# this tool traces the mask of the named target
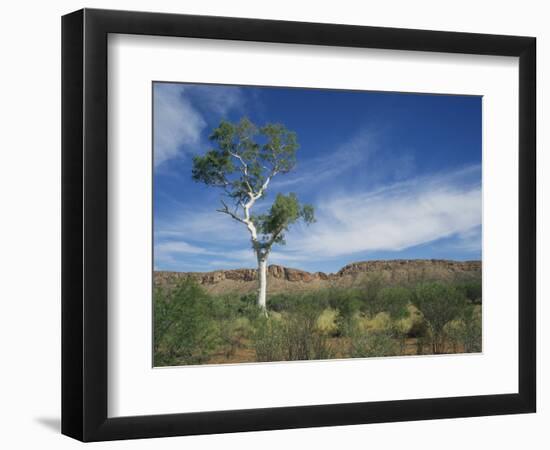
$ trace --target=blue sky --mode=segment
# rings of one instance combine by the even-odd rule
[[[273,179],[266,197],[255,205],[255,214],[268,208],[276,193],[296,193],[302,202],[314,204],[317,222],[309,226],[294,225],[287,234],[287,246],[274,246],[269,262],[312,271],[334,272],[351,262],[373,259],[424,258],[465,260],[481,258],[481,97],[309,89],[155,83],[153,87],[154,119],[154,270],[203,271],[256,266],[246,227],[215,210],[220,206],[220,190],[195,183],[191,178],[192,156],[209,150],[208,134],[223,119],[235,121],[246,116],[258,125],[277,122],[296,132],[300,144],[295,171]]]

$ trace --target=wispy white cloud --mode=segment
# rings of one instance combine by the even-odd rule
[[[154,99],[154,158],[155,166],[189,151],[191,146],[195,145],[199,142],[201,133],[206,126],[206,123],[202,116],[191,104],[189,100],[184,94],[185,87],[175,84],[155,84]]]
[[[343,145],[336,149],[327,156],[319,157],[304,161],[298,164],[294,171],[284,176],[274,180],[272,184],[272,189],[279,189],[290,188],[300,185],[301,189],[305,185],[313,186],[333,178],[354,167],[365,162],[373,153],[375,148],[373,134],[365,130],[363,130],[356,135]]]
[[[180,240],[181,241],[170,241],[156,242],[154,246],[154,251],[155,267],[161,265],[166,266],[170,266],[178,263],[178,257],[193,255],[205,255],[209,253],[204,249]]]
[[[374,191],[343,193],[335,193],[329,198],[320,199],[316,206],[317,222],[308,228],[298,228],[289,239],[288,248],[280,250],[285,254],[310,260],[321,257],[335,257],[362,252],[387,251],[397,251],[455,235],[467,236],[469,230],[481,224],[481,189],[478,177],[477,183],[470,181],[472,171],[479,171],[479,166],[459,171],[436,176],[417,178],[404,182],[400,182]]]
[[[205,85],[194,85],[186,91],[199,110],[200,109],[206,114],[212,113],[218,116],[223,117],[228,114],[231,110],[241,110],[244,105],[244,97],[241,89],[233,86]]]
[[[446,244],[442,246],[442,250],[449,249],[454,250],[458,250],[464,252],[471,252],[480,253],[482,246],[482,226],[475,226],[470,229],[457,233],[456,237],[453,241]]]
[[[345,193],[341,192],[317,200],[316,205],[317,222],[308,227],[299,224],[290,231],[287,239],[288,245],[274,248],[270,259],[270,263],[299,266],[312,263],[321,259],[347,257],[359,253],[381,251],[397,251],[447,238],[453,238],[447,244],[450,248],[473,252],[481,250],[481,188],[479,178],[480,166],[472,166],[456,171],[399,182],[374,190]],[[161,241],[155,248],[156,265],[176,264],[179,257],[193,255],[204,258],[206,269],[255,266],[254,254],[249,246],[249,238],[242,226],[213,211],[205,210],[196,213],[189,212],[178,219],[161,224],[156,235]],[[204,246],[192,245],[181,239],[190,239],[194,242],[202,242]]]
[[[374,130],[363,128],[342,145],[329,152],[323,152],[323,156],[307,160],[301,159],[294,171],[273,180],[272,189],[298,189],[302,191],[318,189],[319,185],[328,182],[332,182],[340,177],[346,176],[346,172],[351,171],[359,167],[363,167],[364,180],[359,179],[356,172],[354,179],[363,183],[367,182],[372,185],[376,184],[383,180],[399,180],[406,179],[414,172],[416,161],[411,153],[402,148],[397,154],[380,144],[380,133]]]
[[[154,256],[156,268],[179,270],[212,270],[224,268],[251,267],[255,265],[255,261],[248,234],[242,225],[215,211],[212,206],[207,209],[195,209],[181,208],[175,215],[155,221],[155,241]]]
[[[156,168],[168,160],[196,152],[203,132],[207,126],[207,117],[213,114],[220,118],[226,115],[230,110],[240,108],[243,101],[242,93],[238,88],[180,84],[164,83],[157,83],[154,88],[154,162]]]
[[[232,220],[227,216],[215,211],[217,204],[207,206],[209,208],[198,209],[182,208],[172,215],[162,219],[158,219],[155,223],[155,237],[159,240],[171,240],[184,239],[207,243],[222,243],[225,245],[233,243],[240,244],[248,240],[247,235],[242,231],[246,231],[242,225]]]
[[[209,252],[203,248],[190,244],[184,241],[166,241],[160,243],[156,246],[156,250],[160,253],[164,252],[174,254],[209,254]]]
[[[271,263],[290,265],[313,262],[322,258],[334,258],[351,256],[358,253],[381,251],[397,251],[447,238],[452,238],[447,245],[465,251],[478,251],[481,247],[481,191],[479,166],[470,166],[460,170],[398,182],[376,189],[352,192],[336,192],[329,196],[323,196],[315,202],[317,222],[308,227],[299,225],[290,230],[287,241],[289,245],[275,248],[270,259]],[[156,222],[156,233],[155,260],[157,265],[176,265],[179,258],[186,259],[191,255],[204,259],[203,264],[207,269],[253,266],[255,262],[248,235],[241,225],[216,212],[212,209],[186,210],[168,220]]]
[[[234,249],[230,250],[217,246],[209,248],[199,246],[180,240],[168,240],[155,243],[154,250],[155,268],[172,268],[183,271],[185,266],[191,270],[197,270],[201,268],[205,270],[213,270],[223,268],[250,267],[255,265],[255,260],[254,255],[251,249]]]

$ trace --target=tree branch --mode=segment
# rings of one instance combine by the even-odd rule
[[[248,166],[242,157],[238,154],[229,150],[228,149],[228,153],[232,156],[239,160],[243,168],[243,174],[246,176],[248,176]]]
[[[243,180],[247,187],[250,195],[250,193],[254,191],[253,190],[248,179],[249,177],[248,169],[248,165],[241,156],[237,153],[228,150],[228,153],[232,156],[240,161],[242,168],[241,172],[242,172],[244,176]]]
[[[272,232],[271,238],[264,244],[270,249],[273,244],[275,241],[281,234],[284,230],[285,228],[284,226],[280,226],[273,234]]]
[[[271,173],[266,179],[259,191],[255,195],[255,200],[261,197],[267,188],[269,184],[271,179],[278,173],[278,171],[274,169]]]
[[[248,226],[247,222],[236,214],[230,211],[226,203],[222,200],[221,201],[222,205],[223,203],[224,208],[222,209],[218,209],[215,211],[220,212],[226,214],[230,216],[235,220]]]

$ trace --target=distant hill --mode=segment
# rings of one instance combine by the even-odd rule
[[[277,265],[268,266],[268,293],[310,291],[332,287],[351,287],[366,279],[378,277],[390,284],[413,283],[424,281],[458,281],[476,279],[481,279],[481,261],[461,261],[426,259],[414,260],[378,260],[350,263],[335,273],[309,272]],[[231,292],[242,293],[252,292],[257,289],[257,271],[253,269],[235,269],[209,272],[181,272],[155,271],[153,280],[155,286],[171,287],[181,280],[187,277],[193,277],[209,292],[215,294]]]

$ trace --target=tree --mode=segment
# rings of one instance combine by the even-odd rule
[[[437,282],[432,283],[423,283],[417,286],[411,299],[413,303],[421,312],[429,328],[432,341],[432,350],[434,354],[443,353],[445,341],[445,324],[460,317],[467,303],[464,294],[454,287]]]
[[[262,127],[258,127],[245,117],[235,124],[224,120],[211,134],[210,139],[215,148],[209,150],[203,155],[194,157],[192,175],[194,180],[223,190],[228,202],[221,199],[222,207],[216,211],[227,215],[245,226],[250,236],[252,247],[257,259],[259,285],[257,303],[266,313],[267,267],[268,257],[274,244],[285,244],[285,233],[291,225],[302,219],[307,224],[314,222],[314,211],[312,205],[301,205],[293,192],[287,195],[279,193],[268,211],[264,214],[252,215],[252,209],[259,200],[265,197],[269,184],[275,176],[285,174],[294,169],[298,147],[296,134],[280,124],[268,124]]]

